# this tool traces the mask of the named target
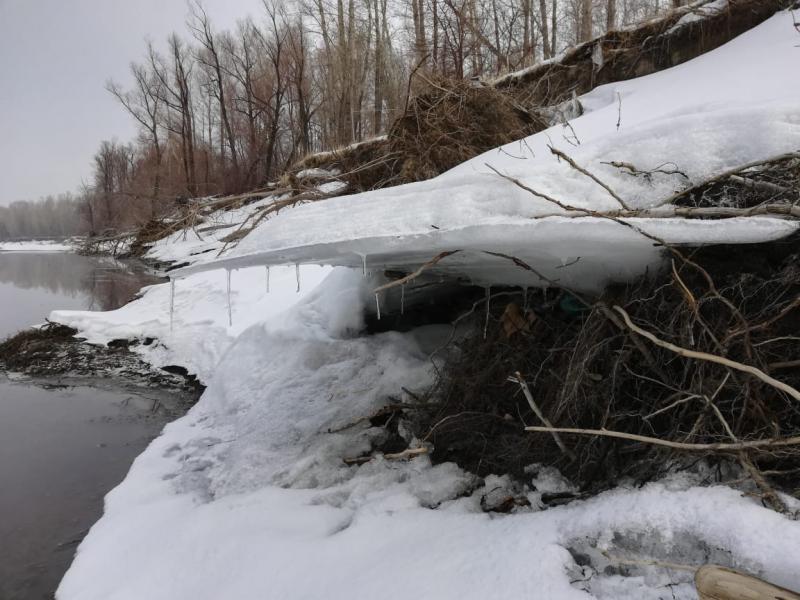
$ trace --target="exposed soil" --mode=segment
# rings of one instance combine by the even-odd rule
[[[111,377],[122,386],[131,386],[171,390],[185,394],[192,400],[198,399],[204,388],[195,377],[180,367],[153,368],[130,349],[136,346],[158,344],[153,338],[126,340],[113,340],[106,346],[87,344],[84,339],[76,337],[77,330],[55,323],[49,323],[40,329],[31,328],[23,331],[0,343],[0,369],[18,373],[40,380],[56,380],[66,378],[73,380],[98,380]]]

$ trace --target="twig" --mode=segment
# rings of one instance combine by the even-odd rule
[[[620,314],[628,328],[658,346],[662,347],[682,356],[715,363],[743,372],[751,374],[767,384],[788,394],[800,402],[800,392],[791,386],[773,378],[757,368],[723,357],[707,353],[692,350],[681,347],[660,339],[651,333],[639,327],[632,322],[627,312],[619,306],[614,306],[613,309]]]
[[[678,442],[634,434],[603,429],[560,428],[536,426],[529,426],[524,430],[534,432],[575,434],[610,437],[671,448],[676,450],[693,451],[704,451],[737,452],[742,450],[792,446],[800,445],[800,436],[743,441],[734,443],[692,443]]]
[[[611,562],[615,564],[625,565],[648,566],[654,566],[669,569],[694,572],[699,568],[694,566],[651,559],[626,559],[614,556],[603,550],[600,552]]]
[[[621,197],[617,194],[607,185],[589,171],[581,167],[572,159],[566,154],[552,146],[548,146],[552,154],[556,155],[559,158],[564,160],[573,168],[582,174],[588,177],[607,191],[620,205],[624,210],[630,210],[630,207],[623,201]]]
[[[800,158],[800,152],[790,152],[770,158],[764,160],[756,161],[727,170],[711,178],[694,185],[674,194],[668,198],[660,202],[659,205],[672,204],[676,200],[688,194],[708,185],[755,167],[767,165],[795,158]]]
[[[428,453],[430,449],[426,446],[416,448],[410,448],[398,453],[382,454],[383,458],[387,460],[403,460],[413,458]],[[371,461],[376,456],[364,456],[362,457],[342,459],[347,465],[359,464],[364,464]]]
[[[434,266],[447,257],[460,252],[460,250],[442,252],[421,266],[414,272],[404,277],[385,284],[374,289],[372,293],[377,294],[383,291],[406,284],[421,275],[426,270]]]
[[[552,428],[552,424],[544,415],[536,403],[530,390],[526,382],[519,371],[516,371],[514,376],[508,377],[508,381],[519,385],[528,403],[535,414],[545,426]],[[553,432],[552,435],[556,444],[562,452],[568,456],[571,460],[575,460],[576,457],[574,453],[566,447],[561,438],[557,432]]]

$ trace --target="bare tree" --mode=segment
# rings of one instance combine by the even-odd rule
[[[189,21],[189,27],[194,37],[201,45],[200,51],[196,53],[197,60],[207,69],[212,85],[208,87],[218,102],[220,120],[231,157],[233,189],[238,188],[240,171],[236,141],[228,111],[228,104],[226,98],[226,82],[223,76],[223,70],[217,45],[210,21],[200,1],[196,0],[190,5],[191,15]]]
[[[148,56],[151,68],[160,82],[161,100],[169,110],[164,123],[166,129],[179,136],[184,173],[186,191],[192,196],[197,196],[197,186],[195,156],[195,138],[191,88],[191,74],[192,68],[183,43],[174,32],[168,39],[170,58],[169,64],[157,53],[152,44],[148,44]],[[177,121],[173,115],[177,115]]]
[[[106,86],[107,90],[114,95],[122,105],[134,118],[148,135],[148,140],[154,150],[155,160],[153,179],[152,195],[150,205],[151,216],[155,213],[154,206],[160,195],[161,177],[162,147],[160,137],[159,138],[161,101],[164,92],[162,83],[154,72],[143,65],[132,63],[130,68],[134,79],[134,86],[132,90],[125,92],[114,82],[110,80]]]

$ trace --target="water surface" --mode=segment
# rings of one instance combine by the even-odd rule
[[[83,386],[47,388],[27,382],[10,381],[0,374],[0,600],[52,598],[59,581],[71,561],[78,543],[101,514],[103,496],[122,480],[135,456],[139,454],[177,410],[178,401],[171,404],[163,392],[129,393],[107,381],[105,389]],[[141,265],[64,253],[0,253],[0,339],[34,323],[41,323],[52,309],[110,310],[127,303],[142,286],[158,282]]]

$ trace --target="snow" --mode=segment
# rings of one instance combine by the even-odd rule
[[[309,265],[301,267],[301,291],[296,293],[295,267],[278,267],[270,269],[270,292],[266,293],[266,276],[264,267],[238,270],[231,272],[232,326],[228,321],[225,271],[199,273],[175,283],[174,322],[170,324],[170,285],[160,284],[144,288],[142,298],[114,311],[104,312],[56,310],[51,313],[50,319],[76,328],[89,343],[104,344],[114,339],[153,338],[159,342],[149,345],[139,345],[135,349],[144,359],[158,367],[177,364],[185,367],[204,381],[210,381],[217,363],[233,341],[252,324],[280,313],[297,301],[305,297],[330,272],[330,268]]]
[[[48,240],[43,241],[4,242],[0,240],[0,252],[70,252],[74,249],[72,245]]]
[[[690,23],[703,20],[706,18],[715,16],[729,8],[729,0],[715,0],[696,8],[693,8],[686,14],[679,19],[668,31],[668,34]]]
[[[688,475],[637,489],[622,488],[557,509],[524,511],[494,518],[480,511],[480,498],[498,483],[499,477],[481,484],[451,463],[433,466],[425,455],[407,462],[378,459],[361,466],[346,466],[341,459],[361,455],[381,432],[358,419],[382,406],[403,387],[418,391],[431,381],[431,367],[418,335],[389,333],[366,337],[355,336],[371,284],[356,270],[338,269],[303,300],[276,318],[251,325],[228,347],[202,400],[186,416],[167,426],[163,434],[136,460],[124,482],[107,496],[104,516],[90,531],[57,593],[60,600],[190,599],[382,598],[431,598],[544,597],[554,600],[568,600],[588,597],[570,582],[581,570],[566,548],[589,541],[613,551],[616,538],[627,535],[658,536],[658,546],[682,549],[686,539],[726,550],[733,564],[791,588],[800,586],[796,548],[800,546],[800,526],[726,487],[701,488]],[[659,598],[664,575],[644,577],[594,577],[591,582],[600,598]],[[565,482],[546,469],[531,476],[532,493],[564,490]],[[675,589],[685,598],[693,597],[685,577]]]
[[[485,163],[571,205],[599,210],[618,208],[608,193],[548,153],[549,142],[607,181],[633,207],[655,207],[688,182],[668,176],[654,176],[652,186],[619,173],[602,162],[620,159],[647,168],[674,161],[694,183],[737,164],[800,148],[800,81],[786,76],[800,53],[789,15],[781,14],[722,48],[667,72],[598,89],[580,98],[588,112],[570,123],[582,144],[570,146],[561,125],[468,162],[431,181],[297,206],[269,219],[221,257],[222,239],[244,223],[256,205],[218,214],[211,223],[230,226],[201,233],[181,232],[157,243],[148,256],[191,265],[172,272],[175,291],[172,324],[170,284],[151,286],[132,304],[110,313],[55,311],[50,319],[69,324],[95,344],[119,337],[157,338],[156,343],[136,348],[152,364],[183,364],[209,386],[195,407],[172,424],[136,460],[124,481],[106,497],[104,515],[87,535],[57,593],[58,600],[382,598],[486,599],[513,598],[648,600],[696,598],[689,573],[639,566],[626,575],[603,568],[608,557],[669,560],[695,566],[713,559],[800,590],[800,526],[732,488],[703,485],[705,473],[681,474],[638,488],[623,486],[590,499],[546,510],[541,494],[572,489],[554,469],[533,465],[519,490],[532,505],[502,516],[483,513],[480,499],[514,485],[507,477],[491,476],[482,481],[451,463],[433,465],[425,453],[405,462],[379,456],[363,465],[347,465],[343,459],[364,455],[386,435],[364,418],[409,391],[426,390],[435,375],[429,354],[451,331],[434,325],[405,333],[363,334],[363,314],[373,303],[378,269],[421,264],[442,250],[463,249],[439,264],[439,273],[483,283],[539,283],[509,262],[486,254],[485,250],[513,254],[580,289],[596,288],[609,279],[627,279],[658,263],[657,251],[636,232],[612,222],[568,214],[496,176]],[[677,243],[720,241],[752,242],[784,236],[795,229],[793,222],[765,217],[722,221],[637,219],[635,225]],[[575,561],[583,553],[593,557],[597,571]],[[231,321],[228,325],[227,270],[231,269]],[[758,86],[739,74],[759,72]],[[301,291],[296,292],[295,265],[300,264]],[[410,448],[425,448],[425,442],[408,437]],[[619,97],[623,98],[621,126],[617,129]]]
[[[601,187],[549,152],[551,144],[605,181],[631,208],[654,208],[688,185],[749,162],[800,149],[800,79],[787,77],[800,57],[792,16],[786,11],[714,51],[679,66],[646,77],[603,86],[579,98],[587,112],[570,122],[571,130],[560,125],[470,160],[433,180],[302,205],[268,219],[219,260],[175,271],[176,278],[206,268],[305,262],[355,267],[366,254],[373,269],[414,269],[442,251],[462,249],[461,262],[446,260],[430,272],[469,278],[478,285],[505,283],[536,285],[542,283],[532,273],[497,272],[483,250],[514,255],[566,286],[596,292],[610,281],[654,267],[659,261],[651,240],[634,235],[619,224],[592,217],[564,219],[563,210],[498,176],[490,167],[568,205],[595,210],[616,210],[620,205]],[[774,239],[795,231],[797,224],[773,217],[719,221],[653,219],[632,222],[669,243],[729,242],[742,243]],[[658,174],[650,182],[625,174],[606,162],[624,161],[646,170],[671,162],[689,177]],[[757,86],[741,73],[759,73]],[[580,256],[574,267],[560,268]],[[515,231],[513,241],[504,232]],[[606,260],[611,253],[621,260]],[[571,140],[574,132],[581,145]]]
[[[296,176],[299,179],[329,179],[340,175],[341,171],[337,169],[307,168],[309,169],[304,169],[298,172]]]

